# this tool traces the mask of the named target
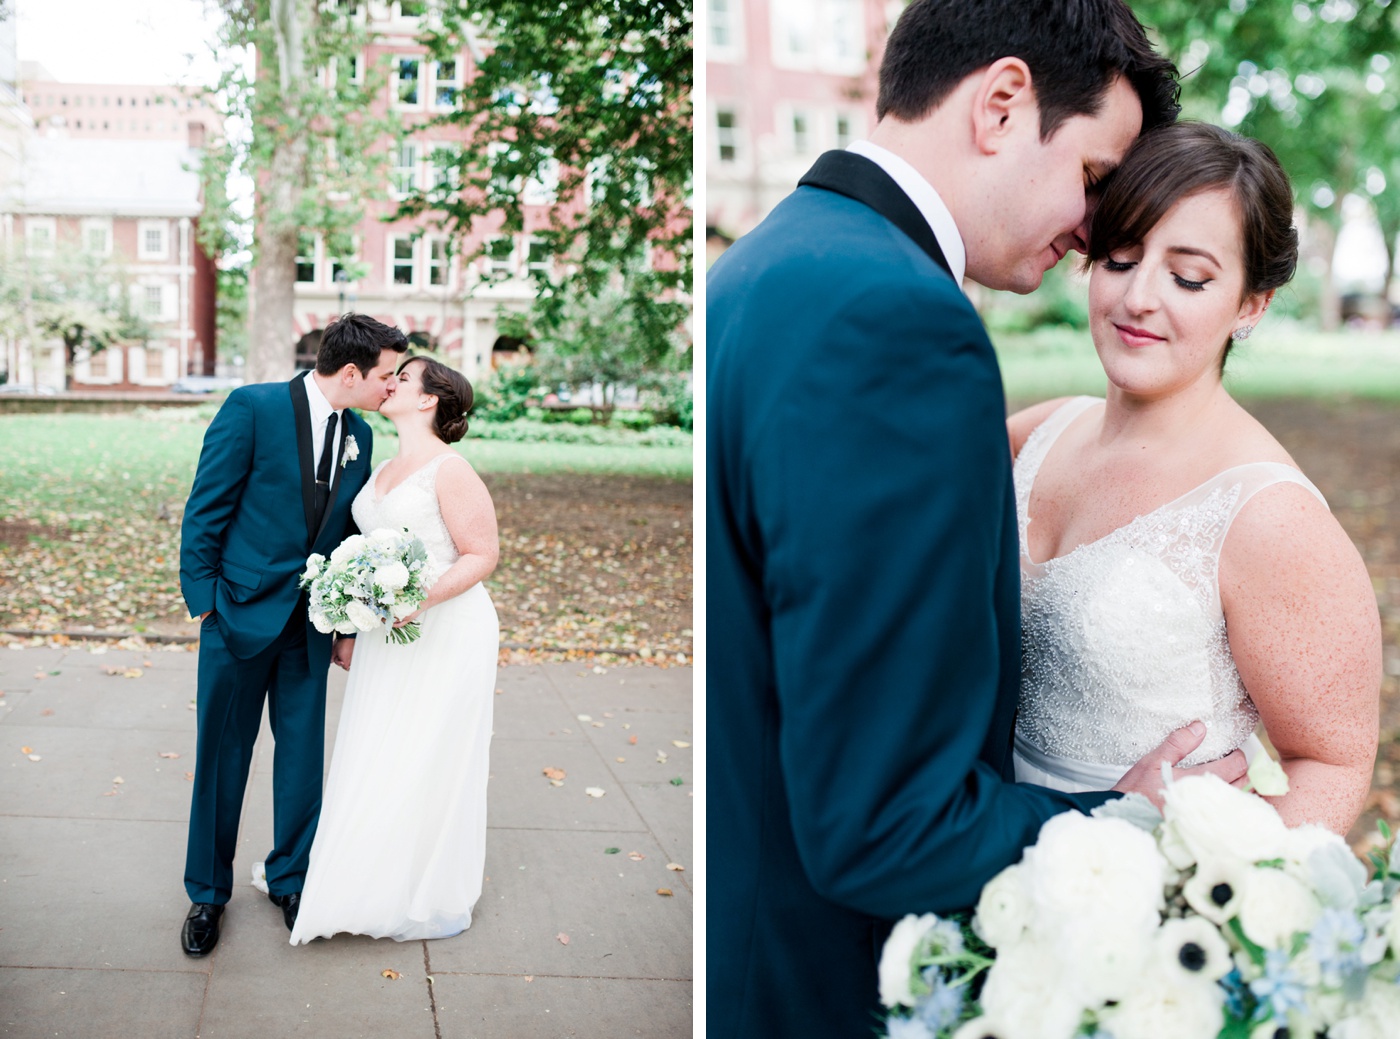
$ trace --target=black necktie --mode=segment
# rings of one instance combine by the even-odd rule
[[[321,454],[316,473],[315,501],[316,509],[316,525],[318,530],[330,495],[331,465],[338,416],[333,412],[328,419]]]

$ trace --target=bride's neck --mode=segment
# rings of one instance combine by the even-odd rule
[[[442,443],[430,429],[415,424],[410,426],[398,426],[399,441],[398,456],[405,458],[413,458],[435,453],[438,446]]]
[[[1209,377],[1173,393],[1155,397],[1135,395],[1110,383],[1106,395],[1103,434],[1104,442],[1138,446],[1156,445],[1169,446],[1191,442],[1203,436],[1209,437],[1217,419],[1223,416],[1231,400],[1217,377]]]

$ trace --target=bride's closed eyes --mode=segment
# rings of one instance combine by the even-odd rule
[[[1189,279],[1173,271],[1171,276],[1178,286],[1188,291],[1196,292],[1201,291],[1214,279],[1208,277],[1200,280]],[[1103,260],[1101,265],[1106,272],[1119,273],[1130,270],[1137,265],[1137,261],[1125,260],[1116,260],[1111,255]]]

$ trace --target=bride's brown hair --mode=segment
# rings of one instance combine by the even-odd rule
[[[1290,183],[1274,152],[1263,143],[1206,123],[1182,122],[1153,129],[1140,138],[1107,183],[1091,224],[1085,262],[1087,266],[1107,258],[1112,252],[1138,244],[1179,200],[1207,191],[1222,188],[1233,197],[1240,213],[1244,296],[1274,290],[1286,284],[1294,276],[1298,255],[1298,234],[1293,222],[1293,195]]]
[[[412,362],[423,362],[421,381],[423,392],[437,395],[438,403],[434,418],[434,432],[443,442],[450,444],[462,439],[468,429],[468,417],[474,402],[474,394],[470,382],[458,371],[432,358],[421,356],[413,356],[404,361],[399,370]]]

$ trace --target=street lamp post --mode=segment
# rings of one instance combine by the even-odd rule
[[[349,280],[347,271],[343,268],[335,272],[334,279],[338,287],[339,308],[338,315],[347,314],[347,301],[348,299],[349,311],[353,311],[356,303],[357,295],[354,289],[348,288]]]

